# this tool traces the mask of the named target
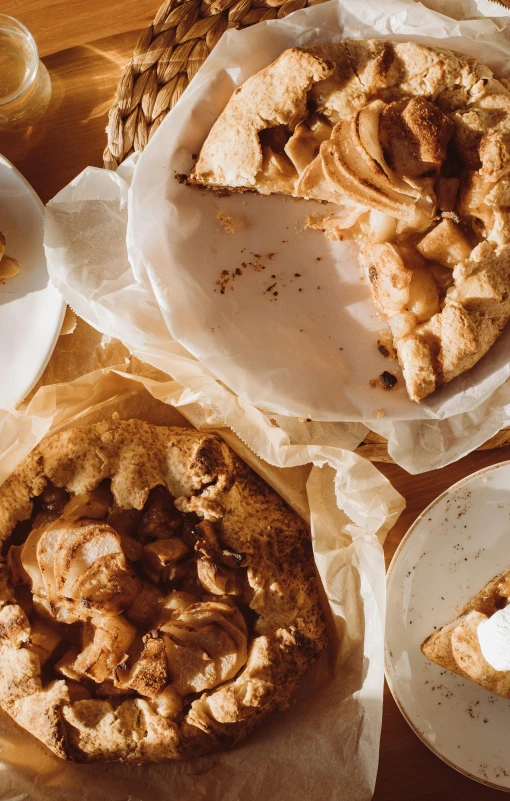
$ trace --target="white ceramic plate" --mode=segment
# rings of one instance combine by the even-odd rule
[[[386,673],[389,686],[400,709],[413,730],[434,753],[457,770],[482,783],[510,791],[510,752],[508,748],[508,731],[510,715],[510,700],[493,695],[474,683],[442,669],[425,658],[420,651],[420,644],[429,634],[456,616],[456,609],[474,595],[494,576],[510,566],[510,461],[481,470],[459,482],[434,501],[413,524],[396,553],[389,569],[387,584]]]
[[[44,206],[30,185],[9,161],[0,155],[0,229],[5,235],[8,254],[18,260],[21,269],[18,275],[0,282],[0,362],[2,379],[0,383],[0,408],[17,403],[23,399],[41,375],[51,355],[60,331],[65,311],[65,304],[62,297],[49,282],[43,245],[43,226]]]

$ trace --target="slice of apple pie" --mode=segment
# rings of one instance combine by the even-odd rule
[[[301,520],[216,436],[189,429],[158,427],[134,420],[105,422],[57,434],[43,441],[0,487],[0,532],[4,557],[0,563],[0,705],[16,721],[63,759],[144,762],[187,758],[232,746],[273,710],[285,708],[304,673],[324,648],[326,638],[309,533]]]
[[[510,699],[510,571],[506,571],[491,579],[462,609],[456,618],[428,637],[421,645],[421,650],[426,657],[440,666],[471,680],[494,693]]]
[[[351,235],[359,241],[360,260],[370,285],[374,305],[389,324],[410,399],[418,402],[477,363],[495,342],[510,318],[510,90],[476,59],[455,52],[410,42],[398,43],[375,40],[350,40],[339,43],[286,50],[275,62],[238,87],[207,138],[187,181],[211,188],[284,194],[325,202],[324,214],[308,216],[308,227],[324,230],[332,240]]]

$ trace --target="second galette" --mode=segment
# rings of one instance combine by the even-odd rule
[[[5,559],[0,564],[0,705],[19,724],[41,740],[59,757],[80,761],[105,760],[153,762],[197,756],[236,744],[273,710],[286,708],[302,676],[324,648],[326,638],[309,533],[302,520],[215,435],[190,429],[151,426],[139,420],[111,421],[64,431],[42,441],[0,488],[0,533]]]

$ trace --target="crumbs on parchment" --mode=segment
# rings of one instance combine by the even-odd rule
[[[390,331],[384,331],[379,334],[377,341],[377,346],[379,353],[386,358],[394,361],[397,357],[396,349],[395,349],[393,341],[393,337]]]
[[[250,269],[256,272],[260,272],[266,269],[266,265],[262,262],[264,257],[261,253],[252,253],[254,261],[242,261],[241,266],[231,270],[223,269],[215,282],[216,286],[215,292],[219,290],[220,294],[226,294],[227,288],[234,292],[234,284],[237,278],[243,275],[246,271]],[[229,230],[232,218],[220,212],[217,216],[222,226],[227,233],[233,233],[235,229]],[[277,253],[273,253],[266,256],[273,258]],[[245,249],[241,249],[242,254]]]
[[[217,218],[220,224],[224,231],[228,234],[235,234],[235,228],[234,219],[229,215],[222,211],[218,211]]]
[[[379,387],[386,390],[392,390],[398,388],[398,381],[397,377],[390,373],[385,370],[380,376],[369,381],[369,385],[373,388]]]

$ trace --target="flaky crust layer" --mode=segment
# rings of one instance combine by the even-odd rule
[[[224,545],[246,555],[247,573],[253,596],[249,606],[258,616],[249,644],[248,660],[240,675],[195,699],[181,723],[158,714],[146,698],[129,698],[120,704],[98,699],[70,702],[67,685],[62,679],[43,683],[38,655],[27,649],[31,634],[30,625],[15,598],[4,563],[0,569],[0,705],[14,720],[42,741],[59,757],[83,762],[116,760],[136,763],[188,758],[232,746],[273,710],[286,707],[303,674],[325,646],[325,625],[319,597],[309,533],[305,525],[265,483],[256,476],[216,435],[185,428],[156,427],[137,420],[111,421],[64,431],[45,439],[19,466],[0,489],[0,540],[6,540],[16,523],[30,518],[33,498],[41,493],[48,481],[75,494],[91,491],[108,477],[116,503],[124,509],[142,509],[151,489],[162,484],[176,499],[177,508],[216,522]]]
[[[475,597],[469,600],[456,618],[429,636],[421,645],[421,650],[427,658],[446,669],[471,680],[488,690],[503,697],[510,698],[510,672],[495,670],[483,657],[480,647],[477,632],[479,623],[497,611],[498,589],[499,584],[510,581],[510,571],[506,571],[492,578]]]

